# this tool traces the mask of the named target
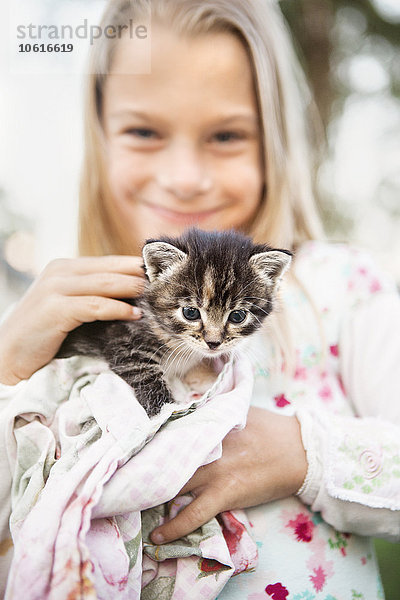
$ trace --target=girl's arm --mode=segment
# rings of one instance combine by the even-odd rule
[[[246,426],[243,430],[230,432],[223,441],[221,458],[198,469],[179,494],[192,492],[196,498],[180,512],[175,518],[155,530],[151,536],[154,543],[159,544],[179,538],[193,531],[223,511],[249,507],[294,495],[303,483],[307,472],[307,459],[302,442],[299,424],[297,418],[280,415],[261,408],[251,407],[249,411]]]
[[[140,311],[126,303],[114,298],[128,298],[138,296],[142,291],[144,282],[141,258],[128,256],[106,256],[72,259],[58,259],[48,265],[22,298],[0,327],[0,383],[13,385],[29,377],[53,358],[68,332],[84,322],[119,319],[128,320],[140,318]]]
[[[339,350],[341,373],[345,390],[352,402],[357,416],[362,418],[334,417],[330,414],[299,412],[304,441],[310,466],[305,484],[300,492],[301,499],[316,511],[320,511],[325,520],[339,530],[384,537],[394,540],[400,539],[400,299],[397,293],[388,291],[374,295],[351,310],[343,322]]]

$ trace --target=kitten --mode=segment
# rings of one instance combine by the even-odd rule
[[[119,375],[134,389],[136,397],[150,416],[157,414],[163,405],[174,401],[167,382],[167,375],[174,374],[181,377],[196,363],[231,353],[241,340],[259,330],[264,320],[272,310],[279,280],[291,262],[291,252],[273,249],[266,245],[256,245],[248,238],[236,232],[208,232],[192,229],[178,238],[164,237],[158,240],[147,240],[142,251],[147,282],[145,292],[141,298],[127,301],[142,308],[143,316],[140,321],[98,321],[81,325],[67,336],[55,358],[64,358],[79,354],[104,358],[114,372]]]

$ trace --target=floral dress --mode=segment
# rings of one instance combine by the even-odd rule
[[[297,496],[245,510],[259,551],[257,568],[231,578],[219,596],[219,600],[373,600],[384,597],[370,535],[380,535],[394,540],[400,537],[400,392],[398,365],[400,361],[400,303],[394,286],[363,253],[341,245],[310,242],[301,247],[296,258],[296,276],[300,285],[288,283],[282,293],[291,324],[296,355],[295,374],[289,378],[268,368],[272,351],[263,335],[258,338],[253,349],[256,356],[254,405],[289,415],[296,414],[300,421],[309,465],[307,478]]]

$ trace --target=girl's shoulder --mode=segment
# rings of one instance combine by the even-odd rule
[[[357,247],[343,243],[338,243],[323,241],[307,241],[296,251],[294,265],[296,277],[308,288],[311,293],[323,294],[350,299],[352,304],[380,292],[394,292],[396,288],[394,281],[381,265],[373,258],[369,252]]]

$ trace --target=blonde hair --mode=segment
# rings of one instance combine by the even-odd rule
[[[263,134],[265,188],[259,209],[248,232],[258,242],[267,242],[275,246],[295,248],[305,240],[321,237],[322,229],[313,198],[312,181],[312,161],[305,116],[311,104],[311,97],[294,52],[279,9],[272,0],[110,0],[103,15],[101,26],[111,25],[116,27],[127,22],[131,18],[138,19],[147,17],[151,8],[152,21],[166,24],[181,34],[190,35],[211,32],[231,31],[241,38],[247,49],[252,65]],[[85,149],[80,194],[79,249],[82,255],[99,255],[113,253],[132,253],[132,246],[116,220],[105,175],[106,169],[105,147],[101,123],[102,94],[117,40],[101,37],[93,47],[87,84],[85,126]]]
[[[248,231],[255,241],[268,243],[274,246],[294,249],[304,241],[322,236],[322,229],[314,202],[312,180],[312,163],[306,115],[312,103],[311,96],[292,46],[281,14],[274,0],[109,0],[99,26],[111,25],[117,27],[127,23],[129,19],[145,19],[151,10],[151,20],[168,26],[179,34],[188,35],[223,32],[231,32],[241,39],[246,48],[252,67],[263,135],[263,160],[266,185],[258,211]],[[101,122],[102,101],[105,80],[110,69],[114,50],[118,41],[102,36],[93,47],[90,63],[86,101],[85,130],[85,149],[80,194],[79,249],[82,255],[99,255],[113,253],[129,254],[136,251],[115,217],[105,174],[106,170],[105,146]],[[281,350],[289,336],[282,309],[277,319],[281,323],[273,327]]]

